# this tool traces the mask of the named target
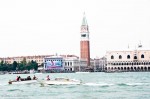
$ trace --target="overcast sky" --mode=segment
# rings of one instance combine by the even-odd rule
[[[91,56],[92,58],[97,57],[101,57],[105,55],[106,51],[114,50],[118,50],[122,49],[123,50],[127,49],[128,45],[133,48],[141,41],[144,47],[150,48],[150,0],[0,0],[0,57],[22,56],[33,55],[60,54],[72,54],[80,56],[80,29],[84,11],[86,16],[89,27],[90,35],[90,44]]]

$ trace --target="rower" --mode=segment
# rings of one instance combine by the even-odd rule
[[[47,76],[47,80],[50,80],[49,75]]]
[[[37,78],[34,74],[33,80],[37,80]]]
[[[29,76],[28,75],[27,80],[31,80],[31,77]]]
[[[16,81],[18,81],[22,78],[19,76],[18,76],[17,77]]]
[[[19,81],[19,77],[17,75],[16,81]]]

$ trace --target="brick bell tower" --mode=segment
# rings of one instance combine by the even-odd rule
[[[86,59],[87,61],[87,66],[90,66],[90,48],[89,35],[89,29],[85,15],[85,12],[84,14],[81,27],[81,32],[80,36],[81,34],[80,47],[80,58],[82,59]]]

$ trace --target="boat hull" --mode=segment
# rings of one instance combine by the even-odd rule
[[[38,81],[36,80],[27,80],[25,81],[9,81],[8,84],[29,84],[36,83]]]
[[[41,84],[54,85],[80,85],[81,83],[81,81],[72,79],[58,78],[54,79],[56,80],[49,80],[45,81],[47,80],[41,82]]]
[[[82,83],[79,82],[67,81],[45,81],[44,83],[48,85],[78,85]]]

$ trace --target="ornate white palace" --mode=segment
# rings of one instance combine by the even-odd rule
[[[150,50],[146,50],[142,48],[142,45],[139,45],[137,49],[133,50],[119,51],[108,51],[106,52],[107,64],[105,68],[106,71],[150,71]]]

